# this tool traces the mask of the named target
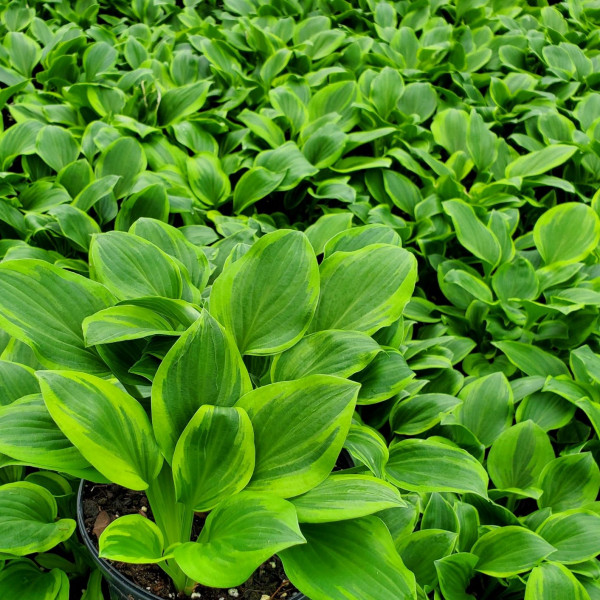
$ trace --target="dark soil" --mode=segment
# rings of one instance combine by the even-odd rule
[[[83,510],[86,530],[94,545],[98,548],[98,539],[105,527],[119,516],[131,514],[140,514],[153,520],[153,515],[146,496],[143,492],[129,490],[113,484],[103,485],[86,483],[83,495]],[[297,592],[296,588],[288,581],[279,558],[273,557],[257,569],[248,581],[236,588],[238,595],[231,595],[228,589],[211,588],[198,585],[194,591],[200,594],[200,600],[263,600],[264,596],[271,600],[291,600]],[[112,565],[128,579],[141,588],[161,598],[168,600],[190,598],[181,593],[178,595],[171,581],[157,565],[139,565],[110,561]],[[194,520],[191,540],[195,541],[203,525],[204,517],[198,514]]]

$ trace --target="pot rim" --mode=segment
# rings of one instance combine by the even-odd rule
[[[93,561],[111,585],[116,586],[116,585],[128,594],[136,594],[139,600],[164,600],[164,599],[149,592],[143,588],[135,584],[127,578],[107,560],[99,557],[98,551],[94,545],[85,527],[83,508],[83,493],[86,480],[82,478],[78,487],[77,498],[77,512],[76,517],[78,530],[83,541],[91,556]],[[288,599],[290,600],[310,600],[300,592]]]

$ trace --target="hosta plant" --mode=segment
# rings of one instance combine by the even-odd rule
[[[90,275],[95,282],[34,259],[14,260],[0,264],[0,326],[32,350],[39,365],[35,374],[22,366],[34,394],[13,401],[0,409],[0,450],[15,461],[146,492],[155,520],[129,514],[110,523],[99,538],[99,556],[124,562],[157,564],[172,578],[178,591],[191,592],[196,584],[229,588],[243,583],[257,567],[275,553],[281,557],[289,580],[312,599],[415,598],[415,581],[399,557],[388,529],[374,512],[405,505],[396,487],[368,473],[331,473],[349,434],[357,404],[372,405],[409,385],[413,374],[397,351],[380,345],[372,336],[396,326],[417,278],[415,257],[396,244],[355,242],[353,251],[335,250],[319,264],[305,234],[283,229],[260,238],[254,245],[234,247],[221,273],[207,289],[210,265],[169,227],[157,221],[141,220],[130,231],[96,235],[90,245]],[[194,513],[209,513],[197,540],[190,541]]]
[[[89,591],[87,599],[100,598],[101,573],[94,570],[88,578],[89,565],[81,545],[73,534],[76,522],[72,517],[75,513],[74,503],[76,482],[51,471],[31,471],[28,475],[22,466],[2,466],[0,470],[0,478],[4,483],[0,487],[0,596],[12,599],[17,592],[26,600],[68,600],[84,584]],[[3,457],[2,465],[12,462],[10,458]]]

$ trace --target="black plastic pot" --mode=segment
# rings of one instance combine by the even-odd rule
[[[111,600],[164,600],[132,583],[112,565],[110,561],[100,558],[97,550],[88,534],[85,526],[83,508],[83,492],[85,481],[82,480],[79,487],[77,499],[77,522],[79,531],[83,542],[89,551],[93,561],[108,583]],[[310,600],[302,594],[296,594],[288,600]]]

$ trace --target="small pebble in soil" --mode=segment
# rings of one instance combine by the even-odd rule
[[[147,513],[148,509],[146,506],[142,506],[141,508],[142,512]]]
[[[274,569],[277,567],[275,566],[277,566],[275,561],[270,561],[272,562],[269,562],[270,567]]]
[[[270,596],[265,594],[263,594],[260,599],[261,600],[270,600]]]
[[[198,592],[193,592],[191,595],[191,599],[194,600],[200,599],[201,598],[201,594]]]
[[[232,588],[228,590],[228,595],[234,598],[238,598],[239,596],[239,592],[237,588]]]

